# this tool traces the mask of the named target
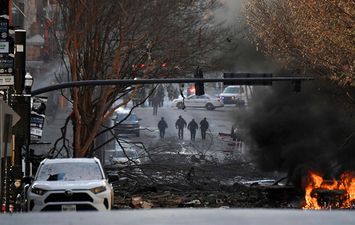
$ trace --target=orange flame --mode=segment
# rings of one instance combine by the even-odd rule
[[[335,180],[325,180],[319,175],[314,172],[310,172],[307,182],[307,185],[305,189],[305,201],[306,203],[303,209],[316,209],[314,210],[325,209],[330,207],[343,208],[349,208],[354,206],[355,202],[355,172],[346,172],[341,175],[339,181]],[[337,194],[342,196],[338,198],[338,202],[334,203],[331,205],[320,205],[319,200],[319,196],[313,192],[321,190],[338,191]]]

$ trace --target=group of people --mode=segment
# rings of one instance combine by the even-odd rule
[[[158,84],[155,90],[151,93],[154,87],[149,85],[145,85],[139,88],[137,91],[136,95],[132,97],[132,101],[133,105],[140,105],[140,107],[146,107],[145,102],[144,102],[148,94],[149,96],[147,100],[148,100],[148,106],[151,107],[155,108],[155,113],[153,110],[153,115],[156,115],[156,112],[158,107],[162,107],[164,105],[165,91],[164,87],[162,84]],[[167,92],[169,93],[170,88]]]
[[[178,138],[182,140],[183,140],[184,133],[184,129],[186,128],[190,131],[191,141],[195,141],[196,133],[196,132],[199,127],[196,121],[193,118],[187,125],[187,122],[183,119],[181,114],[175,123],[175,128],[178,129]],[[200,121],[200,127],[202,141],[206,139],[206,133],[209,127],[209,123],[205,117],[204,119]],[[164,139],[165,134],[165,130],[169,127],[167,123],[164,119],[164,117],[162,117],[160,121],[158,123],[158,128],[160,132],[160,137]]]

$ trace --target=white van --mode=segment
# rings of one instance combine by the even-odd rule
[[[245,105],[247,104],[247,86],[241,85],[233,85],[231,86],[227,86],[224,90],[219,96],[221,101],[226,105],[226,104]]]

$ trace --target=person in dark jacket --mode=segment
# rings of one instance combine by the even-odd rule
[[[198,130],[198,125],[193,118],[189,123],[187,127],[190,131],[191,137],[191,141],[194,141],[195,140],[196,132],[197,128]]]
[[[180,115],[178,119],[175,124],[176,129],[178,129],[178,137],[179,139],[183,139],[183,133],[184,129],[187,125],[186,121],[183,119],[181,115]]]
[[[162,84],[159,84],[157,88],[157,93],[155,94],[159,97],[159,101],[158,105],[159,107],[163,107],[164,100],[165,94],[164,88]]]
[[[160,97],[157,95],[155,95],[152,100],[153,111],[153,115],[155,115],[156,117],[158,109],[160,102]]]
[[[160,121],[158,123],[158,128],[160,132],[160,138],[164,138],[165,134],[165,129],[169,127],[168,126],[165,120],[164,121],[164,117],[162,117]]]
[[[209,127],[209,124],[206,118],[204,118],[200,123],[201,136],[204,141],[206,138],[206,132]]]

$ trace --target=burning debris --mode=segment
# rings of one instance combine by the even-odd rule
[[[355,208],[355,172],[346,172],[341,175],[339,180],[326,180],[321,176],[314,172],[310,172],[307,180],[307,184],[305,190],[305,205],[302,209],[317,209],[315,210],[324,209]]]
[[[321,171],[326,174],[331,174],[341,171],[355,171],[355,158],[353,152],[355,145],[354,127],[355,122],[352,111],[342,96],[347,96],[342,91],[328,83],[317,81],[317,83],[309,84],[305,84],[301,93],[294,94],[287,85],[275,85],[272,89],[254,88],[254,98],[259,99],[250,104],[250,108],[247,113],[240,112],[235,121],[241,121],[240,125],[248,131],[248,137],[247,144],[250,148],[249,152],[255,161],[258,168],[264,171],[279,171],[288,173],[289,180],[299,187],[308,170],[312,170]]]

